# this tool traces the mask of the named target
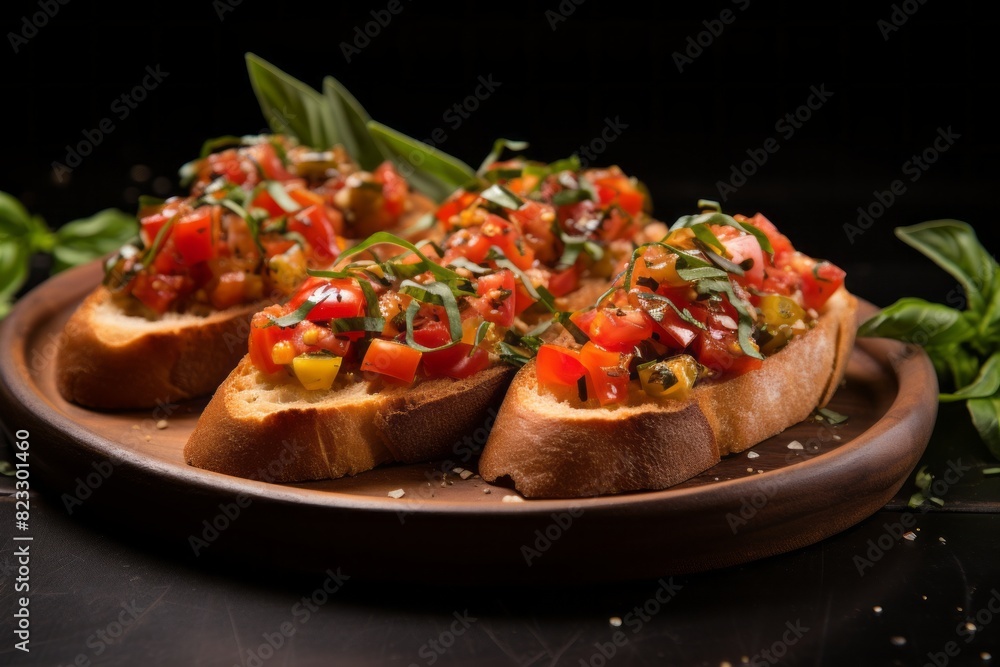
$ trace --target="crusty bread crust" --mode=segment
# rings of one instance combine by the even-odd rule
[[[686,402],[660,401],[649,397],[632,383],[629,404],[612,409],[589,408],[572,399],[562,400],[538,388],[533,361],[519,371],[502,406],[479,463],[479,473],[489,482],[506,476],[512,479],[516,489],[526,497],[577,497],[665,488],[694,476],[720,461],[721,456],[742,451],[804,419],[818,406],[825,405],[843,377],[856,329],[856,300],[843,289],[831,298],[815,327],[766,360],[761,368],[728,381],[699,384]]]
[[[335,478],[360,473],[385,463],[424,461],[448,456],[463,438],[488,424],[490,408],[498,407],[515,371],[509,366],[494,366],[463,380],[435,379],[404,386],[383,384],[379,388],[364,380],[330,392],[306,390],[296,382],[272,381],[258,371],[245,357],[220,387],[204,411],[186,445],[184,455],[190,465],[217,472],[271,482],[291,482]]]
[[[57,358],[57,380],[59,391],[66,399],[88,407],[103,409],[123,409],[146,408],[212,393],[245,353],[251,315],[263,306],[257,303],[217,312],[205,317],[186,315],[170,315],[156,321],[127,315],[116,305],[110,291],[102,285],[88,296],[65,325]]]

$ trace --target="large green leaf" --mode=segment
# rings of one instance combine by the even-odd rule
[[[275,133],[292,135],[303,144],[319,149],[325,149],[342,142],[333,113],[327,103],[326,98],[314,89],[253,54],[247,52],[246,60],[250,81],[269,126]]]
[[[371,135],[367,123],[372,120],[368,113],[351,93],[337,80],[328,75],[324,80],[323,90],[326,102],[333,116],[337,131],[341,141],[351,157],[364,169],[370,171],[376,168],[386,157]]]
[[[973,423],[993,456],[1000,459],[1000,394],[996,394],[987,398],[970,399],[967,404]]]
[[[949,345],[967,340],[974,335],[975,330],[964,313],[940,304],[933,303],[917,298],[908,297],[899,300],[862,324],[858,331],[858,336],[883,337],[901,340],[923,346],[936,345]]]
[[[105,209],[90,217],[69,222],[55,232],[56,242],[52,252],[55,260],[53,273],[96,259],[116,250],[136,236],[138,232],[138,224],[135,217],[116,209]]]
[[[896,228],[895,233],[900,239],[928,257],[959,281],[966,293],[970,308],[977,311],[982,309],[984,303],[990,299],[995,275],[998,269],[997,263],[979,242],[971,226],[961,221],[945,219],[925,222],[913,226]]]

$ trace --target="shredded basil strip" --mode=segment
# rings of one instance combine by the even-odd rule
[[[481,176],[492,170],[488,170],[489,166],[497,161],[505,148],[514,151],[521,151],[527,149],[529,145],[526,141],[511,140],[503,138],[499,138],[494,141],[493,147],[484,159],[476,173]]]
[[[382,231],[375,233],[359,244],[341,254],[338,263],[347,258],[363,252],[376,245],[383,244],[390,244],[398,246],[416,254],[421,262],[413,265],[422,269],[413,275],[428,271],[438,279],[443,281],[464,280],[459,274],[432,261],[422,253],[416,245],[389,232]]]
[[[518,367],[525,365],[532,357],[527,356],[515,347],[505,342],[501,341],[498,345],[500,352],[499,356],[502,361]]]
[[[362,291],[365,299],[367,316],[370,319],[374,319],[381,318],[381,312],[379,308],[378,298],[375,293],[374,289],[369,281],[361,278],[355,277],[355,279]]]
[[[700,223],[690,227],[698,240],[707,246],[711,246],[722,252],[727,252],[723,244],[711,230],[707,225]]]
[[[562,190],[555,194],[552,199],[552,203],[557,206],[561,206],[570,205],[593,199],[592,193],[588,189],[581,188],[579,189],[568,189]]]
[[[283,209],[286,213],[293,213],[303,208],[293,199],[290,196],[279,181],[269,181],[266,188],[267,191],[278,206]]]
[[[698,224],[728,226],[732,227],[742,232],[753,235],[757,240],[763,251],[773,255],[774,251],[772,245],[764,232],[751,225],[744,225],[736,220],[731,216],[716,211],[694,215],[682,216],[670,227],[670,231],[687,227],[693,227]]]
[[[365,317],[337,318],[331,322],[333,330],[337,333],[344,333],[362,331],[368,333],[381,333],[385,326],[385,318],[380,316],[376,317]]]
[[[516,210],[523,206],[524,201],[504,186],[498,184],[494,184],[482,191],[479,196],[487,201],[509,210]]]
[[[466,258],[461,256],[458,256],[447,265],[450,266],[467,270],[477,275],[485,274],[491,272],[491,269],[472,262]]]
[[[724,271],[735,275],[742,276],[746,274],[742,267],[712,250],[712,248],[705,244],[701,244],[699,240],[700,248],[707,258],[714,264]]]
[[[294,326],[305,320],[316,305],[325,301],[339,292],[339,288],[328,285],[321,285],[315,289],[305,301],[294,311],[279,318],[271,317],[265,327],[274,326],[285,328]]]
[[[707,327],[693,316],[687,308],[680,309],[667,297],[654,293],[639,292],[636,295],[641,302],[646,301],[657,301],[666,306],[668,306],[685,322],[703,330],[707,330]],[[650,310],[643,307],[646,311],[655,321],[662,321],[662,317],[658,320],[656,318]]]
[[[731,283],[727,279],[718,279],[702,280],[695,286],[699,294],[714,296],[724,295],[739,315],[738,326],[738,337],[741,350],[748,356],[758,359],[764,359],[752,340],[752,335],[755,321],[747,309],[743,301],[736,296]]]
[[[463,335],[461,317],[457,301],[451,287],[445,284],[437,282],[423,285],[407,280],[402,283],[399,290],[400,294],[407,294],[415,299],[408,307],[406,313],[406,341],[408,345],[422,352],[432,351],[449,347],[461,341]],[[413,337],[413,324],[414,318],[419,309],[419,301],[443,306],[446,311],[451,342],[439,348],[427,348],[416,343]]]
[[[468,355],[470,358],[485,338],[489,331],[491,323],[483,320],[477,328],[473,345],[471,346]]]

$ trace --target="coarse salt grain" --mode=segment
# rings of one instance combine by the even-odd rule
[[[157,421],[156,426],[157,429],[162,430],[167,429],[169,424],[168,424],[167,420],[163,419]]]
[[[791,450],[804,450],[803,444],[796,440],[793,440],[787,444],[787,448]]]
[[[510,503],[517,502],[523,502],[523,498],[519,496],[515,495],[507,495],[502,498],[502,502],[506,502]]]
[[[968,632],[973,633],[977,632],[978,628],[975,623],[970,622],[966,622],[964,627]]]
[[[985,652],[981,652],[980,657],[982,661],[987,662],[991,660],[992,659],[992,655],[988,652],[983,651]]]
[[[882,612],[883,608],[877,605],[872,608],[874,613],[879,616]]]
[[[904,539],[908,540],[909,541],[914,541],[917,537],[916,533],[912,532],[913,531],[909,531],[903,535]]]
[[[939,537],[938,540],[941,544],[946,544],[946,538],[943,537]]]
[[[751,467],[746,468],[747,472],[754,472],[754,469]]]
[[[491,494],[491,489],[488,487],[487,487],[483,489],[483,493],[486,494]]]
[[[459,474],[459,475],[462,480],[466,480],[473,476],[475,474],[471,471],[467,470],[462,470]]]
[[[759,458],[760,454],[754,451],[749,451],[747,454],[747,458],[752,459],[754,459]]]
[[[614,616],[609,619],[609,624],[614,627],[620,627],[622,624],[622,620],[620,617]]]
[[[402,498],[405,494],[405,490],[402,488],[390,491],[387,495],[392,498],[397,499]]]
[[[907,642],[906,638],[899,636],[893,636],[890,640],[891,643],[896,646],[904,646]]]
[[[835,441],[841,441],[842,439],[843,438],[839,435],[835,434],[832,436]]]

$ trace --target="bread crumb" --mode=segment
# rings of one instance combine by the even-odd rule
[[[392,498],[397,499],[402,498],[405,494],[405,490],[402,488],[390,491],[387,495]]]
[[[966,622],[964,626],[967,631],[971,633],[974,633],[978,631],[978,628],[975,623],[970,622]]]
[[[519,496],[515,495],[508,495],[502,497],[502,502],[506,502],[510,503],[517,502],[523,502],[523,498]]]
[[[883,609],[881,606],[877,605],[872,608],[873,612],[877,615],[881,615],[882,611],[883,613]]]
[[[896,646],[902,646],[906,645],[907,641],[905,637],[899,636],[894,636],[889,639],[891,643]]]
[[[620,617],[614,616],[609,619],[609,624],[614,627],[620,627],[622,624],[622,620]]]
[[[922,595],[921,598],[922,600],[926,601],[928,599],[927,595]]]
[[[166,419],[162,419],[156,422],[156,428],[160,430],[164,430],[164,429],[168,428],[168,423]]]
[[[473,476],[474,473],[468,470],[463,469],[459,474],[459,475],[462,480],[466,480]]]
[[[759,458],[760,454],[754,451],[749,451],[747,454],[747,458],[752,459],[754,459]]]
[[[491,489],[488,487],[487,487],[483,489],[483,493],[486,494],[491,494]]]
[[[909,541],[913,541],[917,539],[917,535],[913,531],[909,531],[903,535],[903,538]]]
[[[958,612],[962,612],[964,611],[963,607],[956,607],[956,609]]]
[[[791,450],[803,450],[804,446],[798,440],[793,440],[787,444],[787,448]]]
[[[763,469],[759,469],[755,472],[757,472],[757,474],[762,474],[764,472]]]
[[[942,537],[939,537],[938,540],[941,544],[946,544],[946,538]]]
[[[754,470],[752,467],[748,467],[746,470],[751,473],[755,471]]]

